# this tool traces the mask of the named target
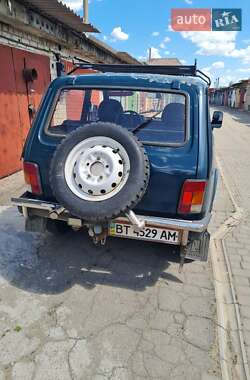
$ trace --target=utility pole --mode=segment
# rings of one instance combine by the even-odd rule
[[[149,54],[148,58],[149,62],[151,61],[152,57],[152,49],[150,46],[149,50]]]
[[[215,87],[218,88],[219,88],[219,85],[220,79],[218,76],[215,81]]]
[[[88,5],[88,0],[83,0],[83,22],[86,24],[90,23],[89,22],[89,14],[88,9],[89,3]]]

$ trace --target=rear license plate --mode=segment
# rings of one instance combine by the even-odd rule
[[[151,226],[147,226],[140,230],[137,229],[133,226],[127,223],[111,222],[109,226],[109,236],[121,237],[140,240],[146,240],[164,243],[178,245],[179,241],[180,231]]]

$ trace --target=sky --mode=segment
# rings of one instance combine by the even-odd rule
[[[152,57],[176,57],[184,64],[193,64],[196,57],[198,62],[198,67],[211,76],[213,86],[217,77],[221,87],[242,79],[250,78],[250,0],[203,0],[89,0],[89,21],[102,32],[93,36],[105,42],[117,51],[126,51],[139,60],[147,59],[148,49],[152,48]],[[211,31],[205,32],[176,32],[170,29],[171,8],[242,8],[242,31],[236,32],[215,32]],[[77,13],[82,16],[82,8],[83,0],[62,0]]]

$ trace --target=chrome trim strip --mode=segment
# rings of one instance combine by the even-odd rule
[[[151,225],[160,227],[169,228],[188,231],[198,232],[202,232],[206,230],[211,218],[211,213],[210,213],[201,220],[190,220],[176,219],[148,216],[138,215],[140,220],[144,221],[146,225]],[[23,198],[12,198],[11,200],[14,205],[28,208],[44,210],[48,211],[48,213],[61,207],[58,203],[52,203],[38,200]],[[128,218],[124,217],[120,217],[114,220],[117,222],[123,222],[131,224]],[[69,215],[66,209],[65,213]]]
[[[11,198],[11,203],[12,201],[13,205],[30,208],[39,209],[50,211],[52,211],[59,208],[60,206],[59,204],[42,201],[33,199],[21,198]]]

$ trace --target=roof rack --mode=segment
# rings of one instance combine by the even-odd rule
[[[122,64],[102,64],[88,63],[85,62],[81,63],[74,63],[74,67],[67,75],[73,74],[76,70],[81,69],[90,69],[101,72],[127,73],[141,73],[170,75],[191,76],[199,77],[200,78],[207,83],[208,87],[211,85],[211,81],[209,77],[201,71],[197,69],[196,63],[193,65],[166,66],[160,65],[144,65]]]

